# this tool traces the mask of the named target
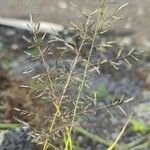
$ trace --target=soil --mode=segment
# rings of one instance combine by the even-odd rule
[[[20,90],[20,86],[21,82],[12,78],[6,70],[1,67],[0,68],[0,102],[1,109],[0,112],[0,122],[8,123],[9,122],[16,122],[16,120],[12,118],[14,117],[12,116],[16,116],[17,114],[14,109],[15,108],[25,109],[29,108],[30,105],[31,107],[31,99],[30,99],[26,96],[27,94],[25,90]]]

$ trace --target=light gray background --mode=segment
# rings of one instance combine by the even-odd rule
[[[34,16],[35,19],[38,19],[44,21],[48,21],[61,24],[64,25],[69,25],[70,21],[80,24],[81,20],[79,11],[76,10],[70,3],[71,0],[0,0],[0,16],[7,17],[21,18],[24,19],[28,18],[30,13]],[[134,31],[135,33],[132,37],[138,44],[140,49],[150,52],[150,10],[149,8],[150,4],[150,0],[107,0],[107,2],[111,2],[109,5],[111,8],[115,5],[114,4],[113,2],[117,2],[118,5],[128,2],[129,2],[129,4],[124,10],[120,12],[120,17],[121,15],[124,19],[115,24],[113,28],[117,31]],[[77,4],[78,7],[83,9],[84,10],[94,10],[94,9],[97,5],[96,0],[72,0],[73,3]]]

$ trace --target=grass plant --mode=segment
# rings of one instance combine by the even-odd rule
[[[71,44],[66,42],[57,31],[54,31],[55,35],[48,41],[46,47],[41,44],[45,40],[46,34],[45,32],[42,37],[39,38],[40,21],[33,25],[32,15],[30,18],[31,22],[28,26],[32,30],[33,36],[31,39],[23,38],[28,42],[30,46],[29,48],[33,50],[37,49],[38,53],[34,56],[29,52],[25,52],[32,58],[28,61],[40,61],[44,69],[44,70],[40,72],[33,70],[29,72],[32,73],[36,71],[29,82],[29,85],[24,85],[21,87],[26,87],[31,95],[32,93],[37,98],[46,102],[50,112],[45,115],[45,122],[37,127],[34,127],[35,134],[33,135],[34,139],[38,139],[43,145],[43,150],[52,149],[59,149],[70,150],[74,149],[74,142],[72,136],[76,130],[79,130],[90,137],[93,137],[93,134],[90,134],[84,131],[80,128],[81,125],[82,115],[91,116],[100,109],[104,109],[109,110],[110,107],[115,107],[119,106],[123,113],[126,112],[122,109],[121,104],[131,101],[134,98],[127,98],[123,95],[121,98],[116,100],[116,95],[112,98],[112,103],[99,107],[96,102],[96,99],[99,95],[99,98],[103,97],[103,93],[98,93],[96,96],[96,91],[89,85],[90,75],[94,73],[100,75],[102,65],[108,65],[112,67],[117,71],[118,71],[121,61],[130,65],[132,64],[132,59],[138,61],[138,53],[133,49],[128,50],[121,49],[116,51],[114,57],[107,57],[107,48],[113,47],[114,41],[102,41],[101,37],[113,23],[120,18],[116,14],[128,4],[126,3],[116,8],[113,12],[109,13],[109,8],[104,0],[100,0],[98,3],[98,8],[91,12],[85,12],[81,10],[74,4],[73,4],[81,13],[85,21],[82,26],[78,26],[71,22],[73,35]],[[108,149],[113,149],[123,133],[128,123],[127,122],[117,139]],[[95,139],[108,146],[110,143],[104,140],[99,137],[95,136]],[[29,116],[34,114],[28,112],[23,112],[20,114]],[[64,60],[68,60],[69,67],[66,67],[63,63]],[[53,65],[48,64],[50,59],[54,61]]]

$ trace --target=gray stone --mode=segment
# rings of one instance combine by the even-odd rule
[[[18,129],[11,130],[0,132],[0,150],[34,150],[34,145],[35,144],[31,143],[30,135],[29,137],[30,128],[26,127],[19,127],[21,128],[16,128]]]

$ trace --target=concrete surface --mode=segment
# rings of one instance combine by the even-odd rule
[[[61,24],[64,25],[69,25],[70,21],[80,24],[81,20],[81,16],[80,12],[75,9],[70,3],[70,1],[71,1],[84,10],[94,10],[95,7],[96,9],[97,4],[96,0],[43,0],[9,0],[0,0],[0,16],[5,17],[21,18],[25,19],[28,18],[30,13],[34,16],[35,19],[38,19],[44,21],[48,21]],[[146,50],[144,51],[150,52],[150,10],[149,8],[150,4],[150,0],[106,0],[108,1],[111,8],[115,6],[116,4],[119,5],[124,3],[129,2],[129,4],[124,10],[120,12],[120,17],[121,15],[124,19],[123,20],[114,25],[114,30],[115,29],[120,32],[125,31],[133,31],[134,33],[132,37],[138,43],[139,49]]]

